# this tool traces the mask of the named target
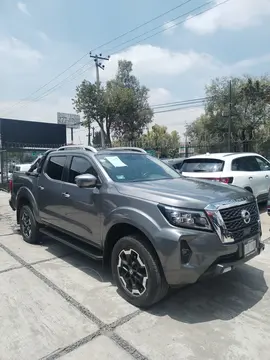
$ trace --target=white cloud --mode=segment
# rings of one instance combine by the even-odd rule
[[[18,9],[23,13],[26,15],[31,16],[31,14],[29,12],[26,4],[21,2],[18,2],[17,5]]]
[[[153,121],[153,122],[167,127],[169,132],[173,131],[174,130],[178,131],[182,142],[184,141],[185,125],[187,124],[191,124],[195,119],[201,115],[204,111],[203,107],[193,107],[195,108],[190,107],[192,108],[182,109],[177,111],[164,113],[155,114]]]
[[[163,28],[164,30],[164,34],[167,35],[172,35],[175,33],[176,27],[176,23],[174,21],[170,21],[165,23],[164,22]]]
[[[49,40],[49,38],[47,34],[41,31],[40,32],[39,30],[38,35],[43,41],[48,42]]]
[[[188,29],[200,35],[210,34],[220,29],[226,29],[237,30],[258,25],[262,22],[264,18],[270,15],[270,0],[231,0],[199,16],[190,19],[183,25]],[[215,0],[216,4],[223,2],[225,0]]]
[[[149,104],[154,105],[171,101],[173,101],[172,99],[172,95],[169,90],[161,87],[162,88],[154,88],[150,90],[149,103]]]
[[[135,46],[120,54],[113,56],[110,61],[106,63],[105,71],[101,71],[101,77],[102,81],[112,78],[115,74],[118,60],[123,59],[131,60],[134,65],[134,74],[138,76],[142,83],[151,88],[149,101],[151,105],[188,99],[185,95],[188,85],[194,92],[188,97],[198,97],[202,94],[205,83],[215,76],[231,75],[249,71],[252,66],[269,60],[270,54],[261,57],[250,59],[245,59],[229,66],[218,61],[208,54],[191,51],[184,53],[170,50],[150,45]],[[0,110],[1,116],[39,121],[56,122],[56,112],[74,112],[71,100],[75,93],[75,86],[85,77],[90,80],[95,79],[95,72],[81,75],[72,82],[65,82],[63,87],[40,101],[23,103],[10,109],[19,99],[15,97],[11,100],[0,103]],[[47,68],[44,64],[43,79],[39,76],[40,70],[32,67],[42,59],[42,55],[17,39],[0,39],[0,76],[5,77],[7,70],[7,66],[11,66],[7,79],[17,84],[17,78],[15,73],[17,68],[25,73],[25,69],[32,70],[35,77],[36,85],[31,84],[32,88],[20,97],[26,96],[50,80],[45,77]],[[183,135],[185,128],[185,122],[189,123],[195,119],[202,113],[203,109],[197,107],[188,109],[182,109],[178,111],[156,114],[154,120],[158,124],[167,126],[169,131],[176,130]],[[87,143],[86,130],[82,128],[73,132],[76,143]],[[45,88],[37,95],[41,95],[49,88]],[[8,108],[13,111],[7,114],[4,110]],[[2,64],[6,61],[6,67]],[[6,95],[2,90],[3,97]],[[62,78],[57,81],[61,82]],[[65,74],[64,78],[69,74]]]
[[[101,77],[106,80],[114,76],[117,70],[118,60],[123,59],[132,61],[135,75],[141,77],[145,76],[180,75],[194,68],[198,70],[215,66],[215,61],[210,54],[202,53],[198,53],[192,50],[185,52],[172,51],[168,49],[147,44],[145,45],[137,45],[131,47],[125,51],[112,56],[111,59],[106,65],[105,71],[101,73]]]
[[[10,38],[0,38],[0,63],[3,74],[5,74],[10,71],[16,73],[26,71],[28,68],[33,70],[33,66],[36,66],[42,59],[42,54],[36,50],[33,49],[29,46],[16,38],[12,37]]]

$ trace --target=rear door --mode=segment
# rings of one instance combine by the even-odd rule
[[[212,180],[219,179],[223,176],[224,161],[220,159],[210,158],[191,158],[184,160],[184,161],[180,169],[183,176],[189,177],[193,177],[198,178]]]
[[[65,230],[70,233],[76,236],[92,243],[96,245],[100,245],[101,235],[100,231],[101,227],[100,224],[101,202],[100,187],[92,188],[79,188],[75,182],[75,176],[83,174],[91,174],[98,178],[101,186],[100,178],[89,157],[83,155],[76,155],[71,157],[69,166],[69,170],[62,187],[62,201],[61,199],[62,207],[62,215],[65,219]]]
[[[265,179],[264,175],[260,170],[260,168],[255,156],[244,156],[236,158],[232,162],[231,169],[235,176],[234,175],[235,180],[234,185],[244,188],[249,187],[252,189],[253,194],[257,197],[264,193],[265,184]]]
[[[52,155],[47,158],[42,171],[38,179],[37,199],[39,207],[41,220],[49,225],[63,229],[65,223],[63,217],[61,216],[62,210],[62,195],[62,180],[64,172],[64,168],[67,161],[67,155]]]

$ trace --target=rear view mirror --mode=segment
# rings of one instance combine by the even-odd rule
[[[95,187],[97,183],[97,179],[94,175],[88,174],[83,174],[75,177],[75,181],[77,186],[81,188],[91,188]]]

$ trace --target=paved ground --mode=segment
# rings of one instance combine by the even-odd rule
[[[109,275],[104,272],[99,265],[60,244],[46,239],[39,245],[29,245],[23,242],[14,221],[14,213],[8,208],[8,194],[0,192],[0,287],[1,291],[0,304],[0,360],[56,359],[60,357],[64,360],[149,359],[153,360],[186,359],[214,360],[253,359],[268,360],[270,345],[270,293],[268,289],[270,282],[270,246],[268,242],[270,222],[266,214],[262,212],[263,236],[267,247],[263,254],[237,270],[210,281],[194,285],[177,292],[147,312],[140,311],[128,304],[119,297]]]

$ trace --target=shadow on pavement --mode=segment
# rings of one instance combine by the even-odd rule
[[[191,285],[178,291],[178,292],[154,307],[149,312],[154,315],[159,316],[169,316],[178,321],[191,324],[208,322],[219,319],[225,321],[231,320],[247,310],[255,306],[262,299],[268,288],[264,278],[264,272],[249,265],[246,264],[229,273]]]
[[[258,205],[259,207],[260,214],[266,213],[267,211],[267,203],[263,202],[265,203],[262,203]]]
[[[208,322],[219,319],[226,321],[230,320],[258,304],[267,291],[268,287],[265,281],[263,271],[247,264],[245,264],[229,273],[216,277],[205,280],[178,290],[172,290],[169,296],[160,303],[148,310],[149,313],[156,316],[168,316],[178,321],[191,324]],[[101,262],[94,261],[62,244],[57,242],[58,246],[54,246],[55,241],[45,237],[41,241],[40,245],[47,247],[47,251],[54,257],[61,256],[59,252],[65,255],[61,257],[61,261],[65,264],[76,268],[102,283],[107,282],[113,283],[110,269],[103,267]]]
[[[46,250],[54,257],[58,257],[65,263],[82,271],[88,275],[101,282],[112,282],[112,277],[110,271],[107,267],[103,267],[102,262],[93,260],[90,258],[65,245],[54,240],[44,236],[41,239],[38,245],[41,245],[48,248]]]

